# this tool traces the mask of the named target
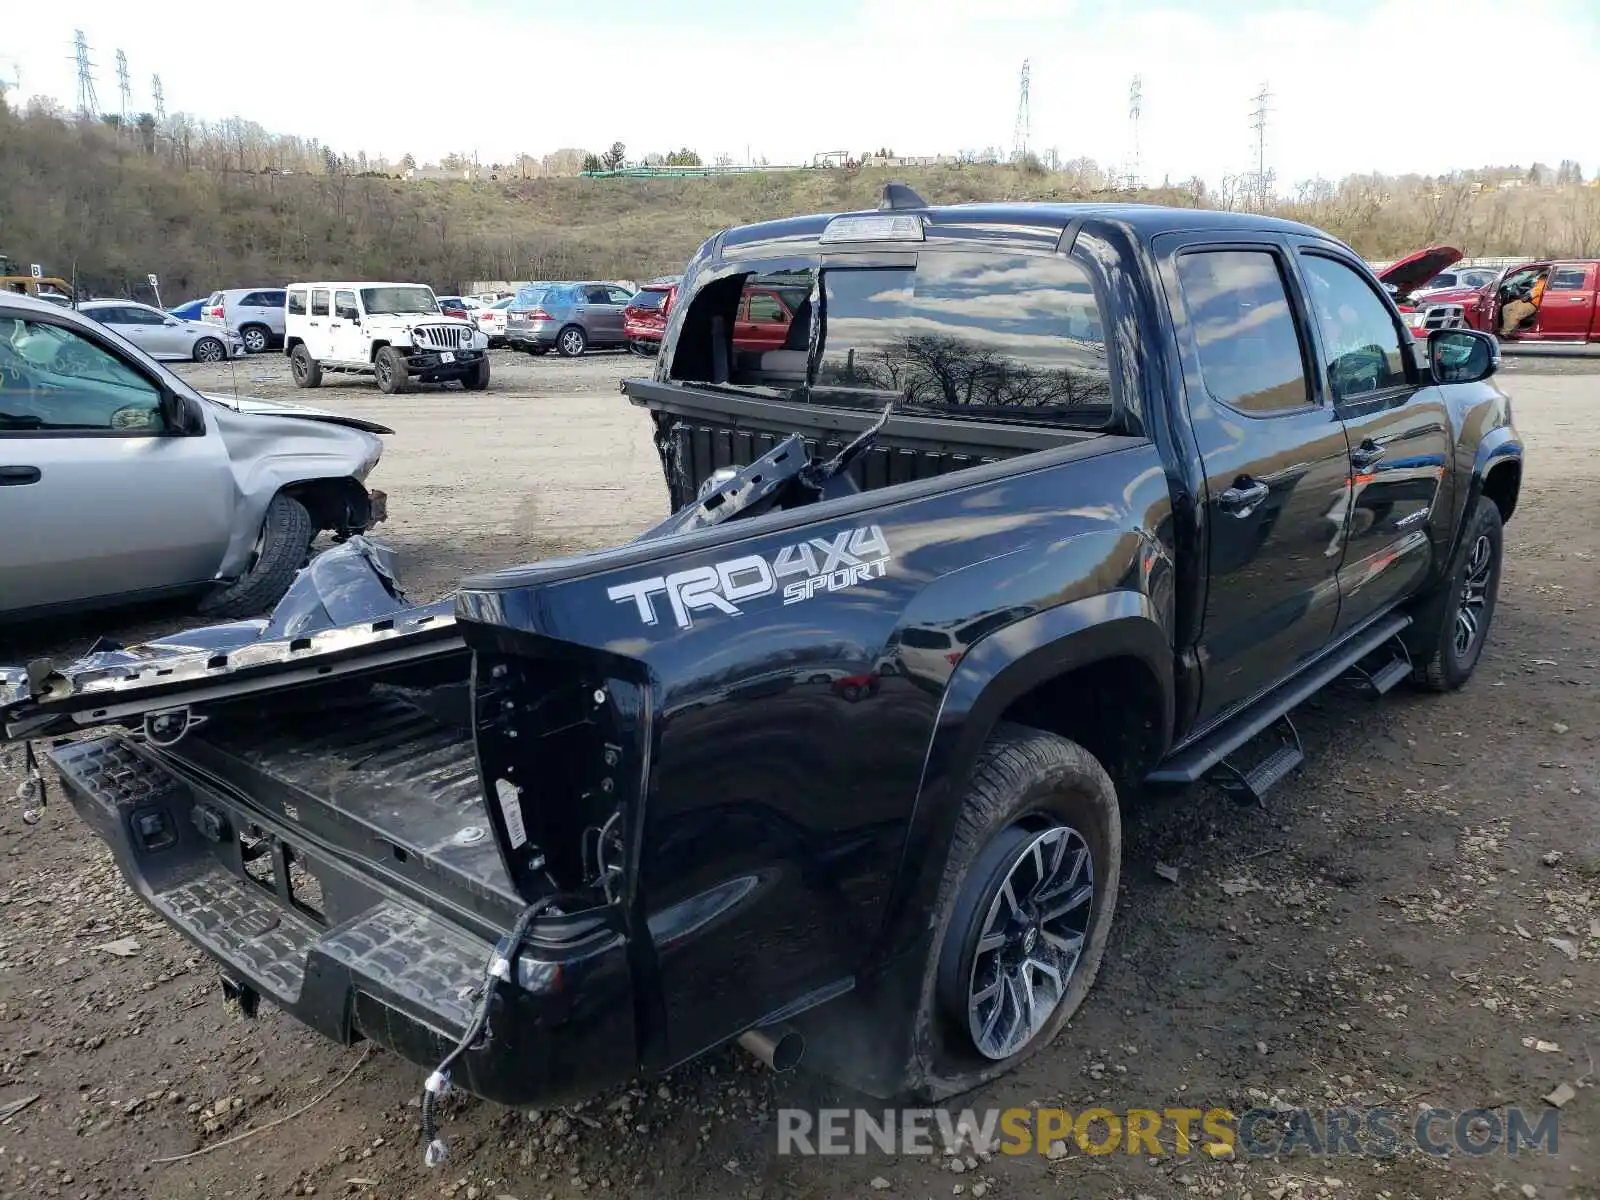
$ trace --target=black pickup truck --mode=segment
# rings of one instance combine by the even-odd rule
[[[1334,679],[1452,690],[1470,677],[1487,637],[1523,460],[1491,337],[1457,328],[1416,343],[1362,259],[1318,230],[1256,216],[1138,206],[932,206],[891,187],[880,210],[764,223],[718,234],[689,263],[652,376],[622,385],[658,445],[674,515],[628,545],[467,579],[452,599],[407,604],[382,548],[359,538],[315,558],[269,621],[215,626],[132,648],[105,644],[72,666],[38,662],[0,673],[0,716],[11,739],[46,740],[72,801],[153,908],[221,964],[226,990],[248,1005],[263,994],[330,1038],[377,1041],[474,1093],[512,1104],[546,1103],[672,1066],[735,1038],[780,1066],[794,1058],[875,1095],[941,1098],[995,1076],[1050,1040],[1086,996],[1105,948],[1119,886],[1120,804],[1141,787],[1213,780],[1254,802],[1302,761],[1289,712]],[[749,277],[783,278],[800,301],[779,349],[740,346],[741,300]]]

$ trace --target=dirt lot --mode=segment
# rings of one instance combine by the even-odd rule
[[[929,1158],[790,1158],[775,1154],[773,1109],[852,1102],[815,1078],[764,1074],[735,1051],[570,1110],[523,1114],[457,1098],[447,1108],[451,1160],[432,1174],[421,1165],[416,1100],[423,1072],[387,1055],[326,1044],[265,1005],[253,1023],[225,1009],[209,965],[129,896],[109,859],[58,796],[36,828],[22,825],[12,770],[0,789],[0,1107],[38,1097],[0,1125],[0,1195],[95,1197],[441,1196],[462,1200],[619,1195],[982,1197],[1038,1195],[1155,1200],[1181,1196],[1450,1198],[1600,1195],[1600,822],[1597,818],[1600,657],[1600,379],[1585,362],[1512,360],[1504,376],[1531,458],[1491,644],[1471,686],[1454,696],[1325,694],[1303,714],[1309,768],[1274,794],[1268,812],[1244,810],[1205,790],[1130,806],[1123,900],[1110,954],[1090,1002],[1055,1047],[969,1104],[1131,1108],[1380,1105],[1403,1110],[1526,1107],[1536,1119],[1556,1084],[1573,1083],[1556,1154],[1230,1161],[1071,1153],[953,1164]],[[392,522],[381,530],[417,599],[447,592],[462,571],[607,543],[637,531],[663,512],[665,496],[642,416],[617,396],[615,381],[637,364],[614,358],[571,363],[497,355],[494,390],[381,397],[368,382],[335,384],[306,400],[387,421],[398,429],[372,482],[389,490]],[[100,632],[129,639],[182,623],[184,614],[161,609],[4,637],[0,658],[68,654]],[[274,357],[236,367],[240,393],[294,394]],[[154,1164],[292,1114],[354,1069],[317,1107],[245,1141],[173,1165]],[[234,386],[229,367],[190,372],[209,391]],[[125,957],[99,947],[131,937]]]

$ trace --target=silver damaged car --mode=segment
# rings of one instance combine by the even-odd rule
[[[270,609],[286,592],[320,532],[329,530],[340,541],[386,518],[384,494],[364,485],[381,455],[386,426],[302,406],[201,394],[115,331],[66,309],[16,294],[0,294],[0,622],[186,593],[196,597],[201,612],[224,617],[250,616]]]

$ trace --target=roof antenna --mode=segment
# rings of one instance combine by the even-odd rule
[[[889,182],[884,187],[879,206],[879,211],[923,209],[929,207],[927,202],[906,184],[895,182]]]

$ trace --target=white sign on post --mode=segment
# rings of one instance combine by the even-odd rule
[[[37,279],[42,277],[42,266],[39,264],[31,264],[31,277]]]

